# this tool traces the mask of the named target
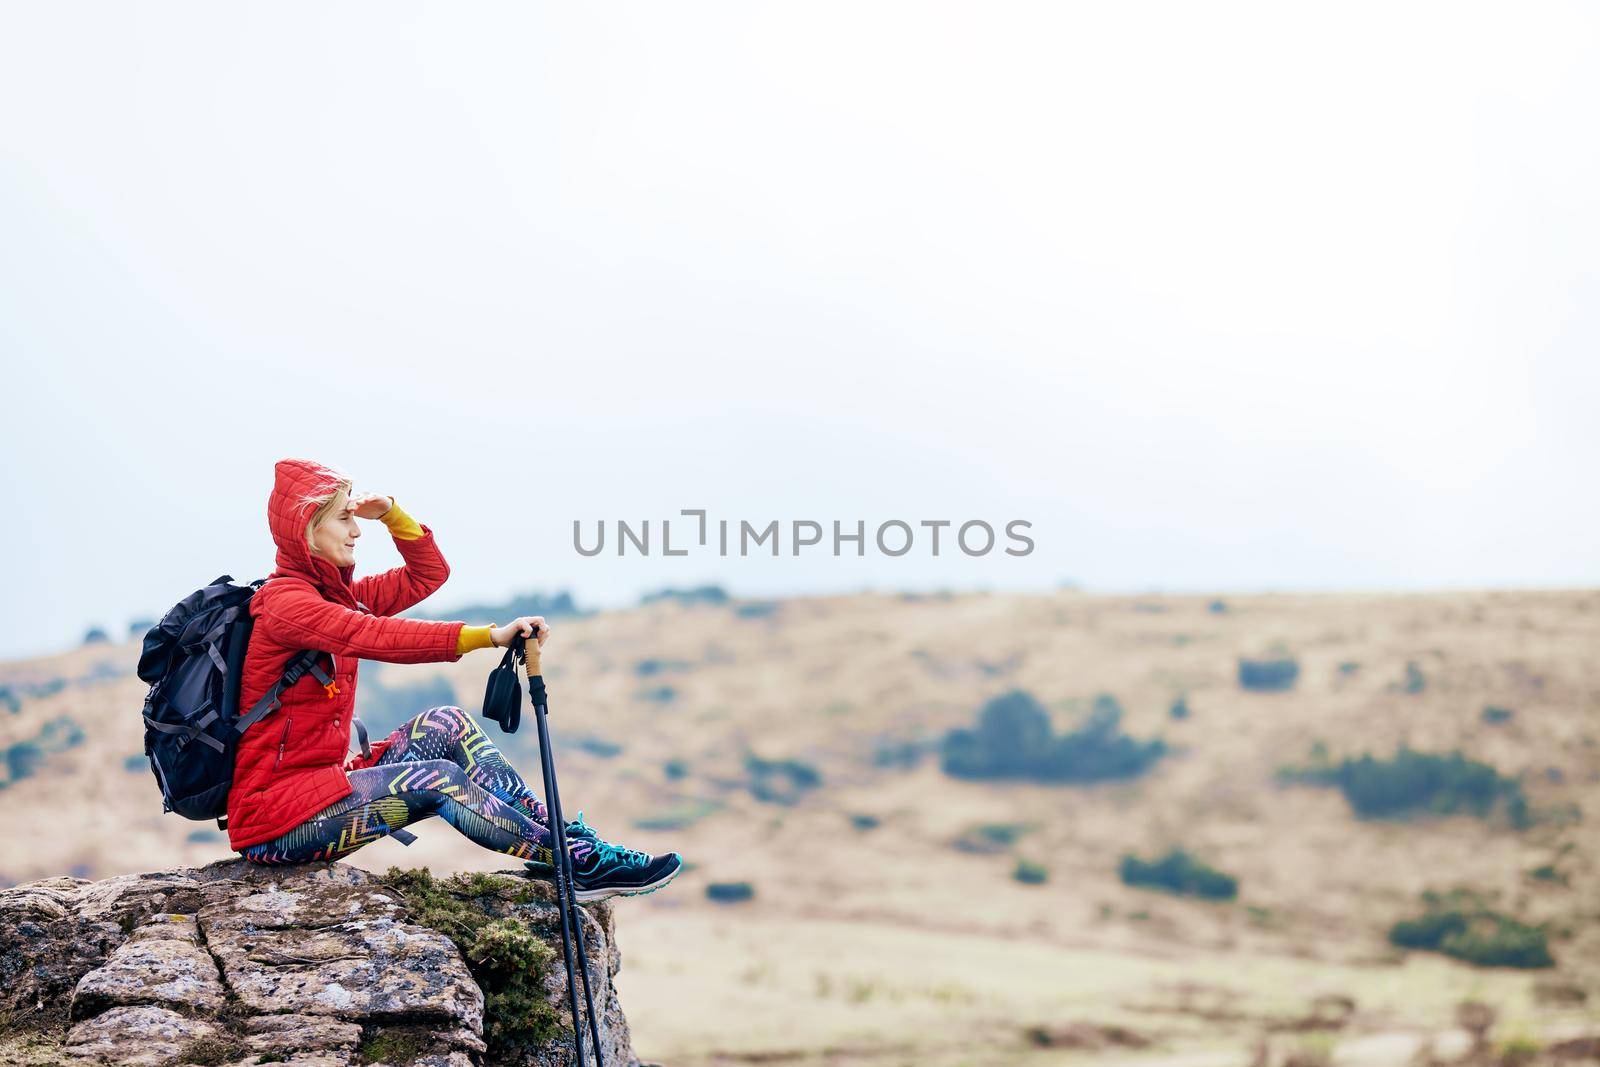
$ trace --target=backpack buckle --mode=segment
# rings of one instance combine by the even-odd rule
[[[335,681],[330,681],[323,685],[328,699],[332,699],[340,690],[338,689]]]

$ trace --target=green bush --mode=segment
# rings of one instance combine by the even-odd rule
[[[1422,692],[1426,687],[1426,677],[1414,661],[1407,661],[1405,670],[1406,677],[1402,687],[1405,692],[1411,694]]]
[[[1514,715],[1514,710],[1507,708],[1490,705],[1485,706],[1481,714],[1481,719],[1485,724],[1496,725],[1510,721]]]
[[[651,815],[632,820],[633,826],[639,829],[653,831],[682,830],[722,809],[723,805],[720,801],[704,799],[686,799],[659,809]]]
[[[647,658],[636,662],[633,672],[639,677],[652,677],[661,673],[691,670],[691,664],[685,661],[654,658]]]
[[[665,704],[675,701],[677,697],[677,690],[671,685],[661,685],[640,690],[636,695],[637,699],[649,702]]]
[[[749,787],[752,796],[759,800],[770,803],[795,804],[803,793],[820,785],[822,780],[820,773],[811,765],[795,759],[768,760],[751,753],[746,756],[745,767],[750,776]]]
[[[1265,659],[1251,659],[1241,657],[1238,662],[1238,678],[1240,686],[1245,690],[1263,692],[1291,690],[1298,678],[1299,668],[1297,661],[1289,657]]]
[[[1187,704],[1186,698],[1179,696],[1172,704],[1169,708],[1169,717],[1176,721],[1180,721],[1188,719],[1191,714],[1191,710]]]
[[[775,616],[781,607],[780,603],[776,601],[749,601],[735,606],[733,610],[736,617],[744,619],[761,619]]]
[[[705,891],[708,899],[721,903],[741,902],[751,900],[755,894],[753,886],[748,882],[716,882],[708,884]]]
[[[1403,819],[1419,813],[1468,814],[1488,819],[1500,803],[1508,822],[1519,830],[1532,824],[1533,817],[1518,780],[1500,775],[1492,765],[1466,758],[1459,750],[1446,754],[1420,752],[1402,745],[1391,758],[1379,758],[1368,754],[1334,763],[1327,757],[1325,747],[1313,753],[1310,764],[1279,768],[1278,777],[1281,782],[1339,787],[1357,816],[1366,819]]]
[[[1024,884],[1042,884],[1048,881],[1048,870],[1042,865],[1019,857],[1011,876],[1017,881]]]
[[[1015,823],[986,823],[967,827],[952,843],[957,850],[981,854],[1001,852],[1012,846],[1031,828],[1025,824]]]
[[[1423,894],[1425,910],[1419,917],[1397,921],[1389,930],[1389,940],[1398,947],[1435,951],[1482,966],[1537,968],[1554,966],[1543,927],[1529,925],[1490,909],[1477,894],[1464,890],[1455,890],[1445,895],[1430,891]]]
[[[602,758],[614,758],[625,750],[624,746],[594,735],[580,735],[572,738],[563,738],[564,746],[574,748]]]
[[[1087,721],[1076,730],[1054,737],[1048,713],[1030,693],[1016,689],[991,700],[981,710],[976,728],[951,730],[944,738],[941,769],[950,776],[974,779],[1025,778],[1050,782],[1086,782],[1138,776],[1167,753],[1163,740],[1138,741],[1119,731],[1122,708],[1110,693],[1097,696]]]
[[[1467,813],[1486,819],[1498,800],[1506,800],[1513,823],[1526,821],[1525,799],[1520,805],[1511,802],[1522,797],[1517,780],[1501,776],[1492,765],[1466,758],[1459,750],[1446,754],[1418,752],[1402,745],[1393,757],[1381,760],[1369,754],[1343,761],[1338,770],[1337,783],[1355,811],[1362,818],[1398,818],[1425,811],[1437,814]]]
[[[4,750],[5,760],[9,781],[14,782],[31,776],[44,760],[44,751],[35,741],[25,740],[14,743]]]
[[[880,821],[878,816],[865,813],[850,814],[851,825],[858,831],[868,831],[878,828]]]
[[[914,740],[880,740],[874,749],[872,761],[875,767],[913,769],[920,764],[924,749],[923,745]]]
[[[1174,848],[1166,855],[1154,861],[1146,861],[1128,853],[1122,857],[1119,870],[1120,879],[1129,886],[1155,889],[1179,895],[1194,896],[1215,900],[1233,899],[1237,895],[1238,878],[1212,868],[1179,848]]]
[[[690,764],[682,759],[670,759],[663,763],[663,774],[670,780],[680,780],[687,777],[691,770]]]

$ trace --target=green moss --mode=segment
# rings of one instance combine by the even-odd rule
[[[236,1038],[229,1036],[201,1037],[190,1043],[185,1050],[183,1063],[214,1067],[231,1062],[249,1054],[247,1047]]]
[[[414,1029],[400,1028],[383,1028],[375,1031],[363,1040],[358,1050],[358,1062],[363,1063],[383,1062],[401,1064],[408,1063],[426,1051],[431,1043],[424,1034]]]
[[[543,994],[543,977],[556,952],[520,917],[494,918],[475,902],[476,897],[495,896],[530,904],[542,899],[532,883],[483,872],[462,873],[436,880],[428,868],[404,870],[391,866],[382,881],[403,895],[412,921],[449,935],[460,949],[472,975],[485,995],[485,1039],[489,1046],[488,1060],[492,1063],[520,1048],[539,1044],[558,1034],[559,1013]]]

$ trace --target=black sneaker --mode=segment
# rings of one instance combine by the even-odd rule
[[[581,811],[577,820],[567,823],[568,847],[573,859],[574,898],[581,903],[618,896],[646,895],[669,883],[681,871],[682,859],[678,853],[671,852],[658,856],[606,842],[584,822]],[[554,880],[554,868],[548,862],[524,861],[531,877]]]

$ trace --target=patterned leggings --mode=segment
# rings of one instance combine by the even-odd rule
[[[418,714],[389,734],[390,745],[372,766],[346,772],[355,792],[321,810],[279,837],[239,850],[244,859],[261,864],[294,864],[337,859],[410,823],[438,815],[480,846],[520,858],[552,862],[548,810],[505,759],[473,716],[456,706],[439,706]],[[590,848],[582,838],[569,840],[569,852],[578,864]]]

